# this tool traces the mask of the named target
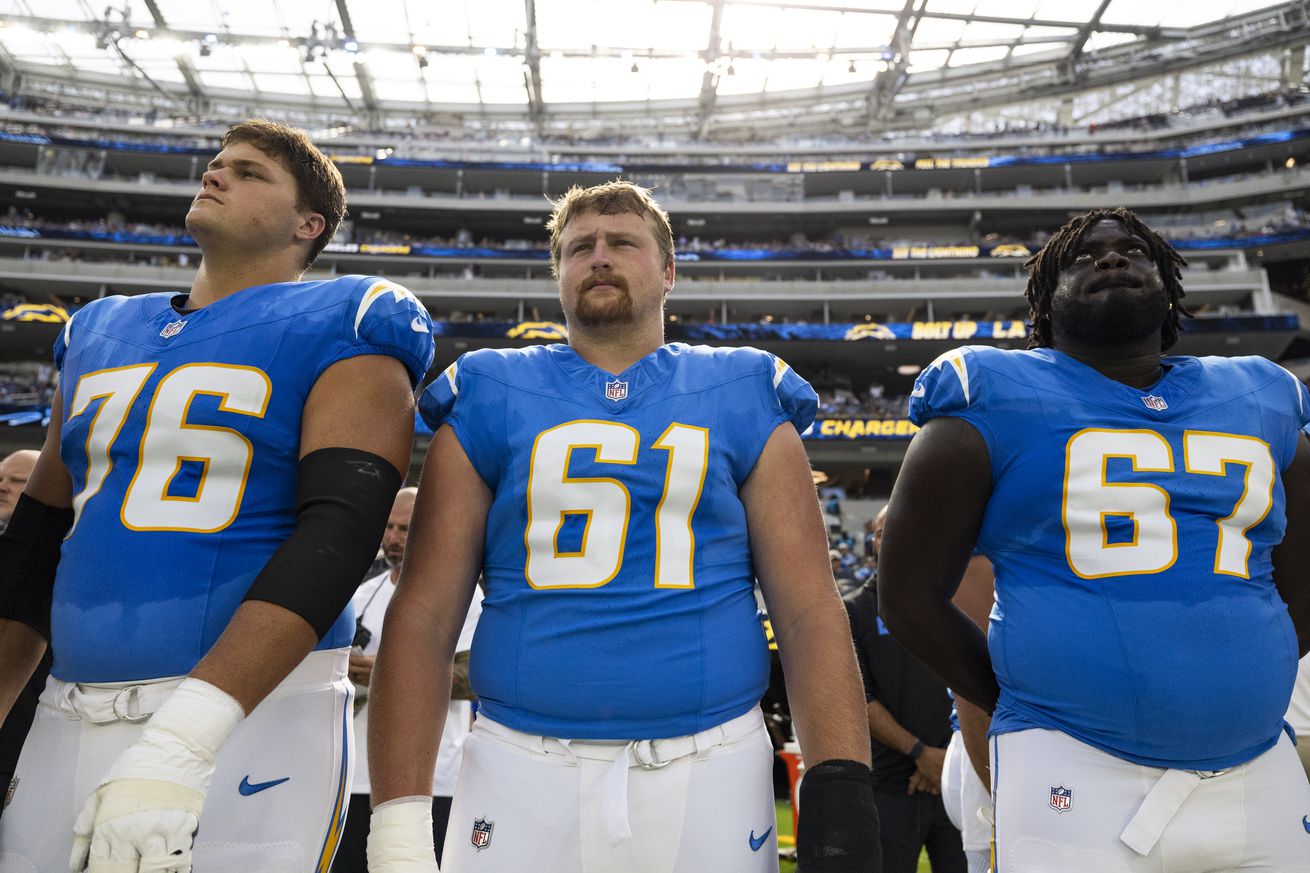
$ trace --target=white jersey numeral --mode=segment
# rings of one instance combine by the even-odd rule
[[[1162,572],[1174,565],[1179,553],[1176,522],[1170,513],[1170,494],[1163,487],[1143,482],[1109,482],[1106,472],[1110,459],[1126,460],[1134,472],[1175,472],[1175,463],[1169,443],[1156,431],[1087,429],[1077,433],[1067,442],[1062,518],[1066,534],[1066,554],[1073,573],[1087,579]],[[1249,578],[1250,541],[1246,532],[1265,518],[1273,504],[1274,464],[1268,445],[1255,437],[1187,430],[1183,436],[1186,473],[1227,476],[1229,464],[1244,466],[1244,489],[1231,514],[1217,520],[1218,536],[1214,565],[1214,572]],[[1109,527],[1111,518],[1121,518],[1130,526],[1131,536],[1111,543]]]
[[[1214,564],[1214,573],[1249,578],[1248,565],[1252,547],[1246,532],[1264,520],[1272,506],[1275,468],[1269,446],[1261,440],[1247,436],[1202,432],[1188,432],[1184,440],[1186,470],[1190,473],[1227,477],[1229,464],[1243,466],[1243,492],[1230,515],[1215,521],[1218,528],[1218,542]]]
[[[573,450],[594,449],[597,464],[636,465],[641,435],[627,424],[593,420],[576,420],[549,429],[537,435],[531,455],[527,494],[526,579],[533,588],[595,588],[611,582],[622,566],[631,514],[631,494],[621,481],[608,477],[571,477],[568,473]],[[651,447],[669,453],[663,492],[656,511],[656,561],[655,586],[693,589],[694,538],[692,520],[701,495],[708,466],[709,430],[673,422]],[[559,534],[570,517],[581,517],[584,525],[578,550],[567,552],[559,551]]]
[[[272,384],[264,371],[244,366],[197,363],[180,366],[160,379],[151,401],[138,450],[138,465],[122,501],[121,522],[130,529],[148,531],[183,531],[209,533],[223,530],[236,519],[253,461],[253,447],[245,436],[229,428],[188,422],[191,403],[200,395],[217,396],[219,412],[263,418],[272,392]],[[70,419],[86,413],[93,400],[102,399],[88,427],[86,485],[74,498],[75,525],[86,502],[99,491],[112,466],[111,447],[118,438],[133,404],[156,365],[147,364],[88,373],[79,380],[70,410]],[[187,463],[196,465],[199,477],[193,493],[182,495],[170,494],[171,485]]]

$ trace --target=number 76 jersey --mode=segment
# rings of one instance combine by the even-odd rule
[[[910,416],[917,424],[942,415],[964,418],[980,432],[989,450],[993,486],[977,542],[995,567],[996,602],[990,620],[989,647],[1002,693],[992,721],[992,733],[1038,728],[1054,729],[1127,760],[1155,767],[1213,770],[1241,764],[1271,747],[1279,736],[1297,668],[1297,639],[1285,605],[1273,584],[1272,552],[1287,528],[1282,473],[1290,464],[1310,414],[1310,393],[1289,372],[1263,358],[1165,357],[1163,378],[1145,391],[1112,380],[1057,350],[1008,351],[969,346],[942,356],[920,375],[911,399]]]
[[[401,360],[415,385],[432,361],[433,349],[429,316],[410,292],[376,277],[348,276],[327,280],[250,287],[198,310],[178,313],[169,294],[103,298],[77,311],[54,345],[62,400],[61,456],[72,478],[75,523],[63,545],[52,605],[53,675],[69,682],[114,682],[188,674],[224,630],[254,579],[293,529],[302,419],[306,400],[318,377],[336,361],[358,355],[382,355]],[[349,645],[354,617],[343,615],[320,643],[321,648]]]
[[[470,352],[428,386],[419,407],[430,426],[450,425],[473,466],[494,494],[485,531],[483,613],[471,648],[471,680],[485,715],[518,731],[577,739],[647,739],[692,734],[741,715],[757,705],[769,678],[767,644],[757,612],[745,510],[738,494],[774,429],[788,421],[802,432],[814,418],[818,398],[808,384],[774,356],[750,348],[720,349],[673,344],[661,347],[616,377],[593,367],[566,345]]]

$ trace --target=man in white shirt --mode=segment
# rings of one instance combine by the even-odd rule
[[[371,786],[366,755],[361,752],[367,746],[369,685],[385,619],[401,569],[417,489],[405,487],[398,492],[381,542],[387,569],[362,583],[353,599],[357,630],[351,652],[348,674],[356,689],[354,724],[356,750],[354,777],[346,824],[332,869],[333,873],[365,873]],[[465,739],[469,733],[473,716],[472,695],[467,683],[467,655],[481,609],[481,596],[474,596],[457,645],[454,686],[433,778],[433,832],[439,862]]]

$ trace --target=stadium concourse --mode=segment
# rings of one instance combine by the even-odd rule
[[[305,131],[342,178],[349,210],[303,279],[328,282],[359,273],[393,282],[429,321],[433,355],[420,394],[472,352],[566,346],[571,339],[549,224],[555,204],[571,189],[627,180],[648,189],[668,214],[675,282],[663,305],[666,342],[761,350],[815,390],[813,414],[800,430],[827,532],[828,566],[860,640],[858,603],[876,603],[881,521],[911,443],[928,416],[915,399],[945,371],[980,379],[953,350],[965,345],[1016,353],[1031,344],[1030,267],[1061,225],[1086,210],[1127,207],[1176,251],[1186,317],[1172,355],[1267,359],[1305,383],[1310,377],[1310,15],[1305,3],[1222,0],[1166,5],[1113,0],[775,2],[763,0],[481,0],[440,15],[418,0],[336,0],[311,15],[289,0],[228,0],[221,6],[170,0],[105,6],[19,0],[0,11],[0,456],[41,446],[48,426],[72,414],[51,352],[86,308],[114,295],[188,294],[203,256],[187,217],[227,128],[249,118],[268,118]],[[899,671],[891,679],[862,662],[886,872],[987,870],[971,842],[978,827],[946,820],[972,769],[990,787],[987,743],[952,731],[975,729],[972,710],[937,718],[947,690],[892,638],[878,613],[867,646]],[[775,752],[776,844],[786,871],[795,855],[796,736],[776,646],[762,712]],[[1129,502],[1101,515],[1102,545],[1137,542],[1137,526],[1155,506]],[[405,484],[417,484],[435,433],[417,413]],[[1287,717],[1294,731],[1310,731],[1303,705],[1310,668],[1305,666]],[[459,840],[508,840],[507,831],[451,822]],[[579,507],[562,506],[554,548],[573,535]],[[138,450],[118,447],[110,475],[130,475]],[[1145,460],[1122,479],[1109,461],[1106,484],[1139,483]],[[891,794],[923,802],[913,828]],[[970,595],[968,577],[959,597],[992,603],[990,580]],[[209,461],[178,456],[176,478]],[[1053,785],[1042,803],[1058,815],[1064,800]],[[380,550],[369,581],[393,567]],[[1219,493],[1219,479],[1197,485],[1197,494]],[[1268,665],[1281,684],[1291,664]]]

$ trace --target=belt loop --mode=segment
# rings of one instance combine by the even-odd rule
[[[578,757],[571,745],[572,739],[549,738],[552,739],[562,747],[563,753],[568,759],[568,764],[574,766],[579,766],[580,764]],[[545,741],[548,738],[542,737],[543,752],[550,753],[550,750],[546,748]]]
[[[725,739],[723,726],[717,726],[709,730],[696,733],[692,736],[695,752],[696,759],[702,759],[715,747],[724,744]]]
[[[73,705],[71,699],[72,695],[76,688],[75,683],[57,680],[55,696],[56,709],[67,719],[73,721],[81,721],[81,716]]]

